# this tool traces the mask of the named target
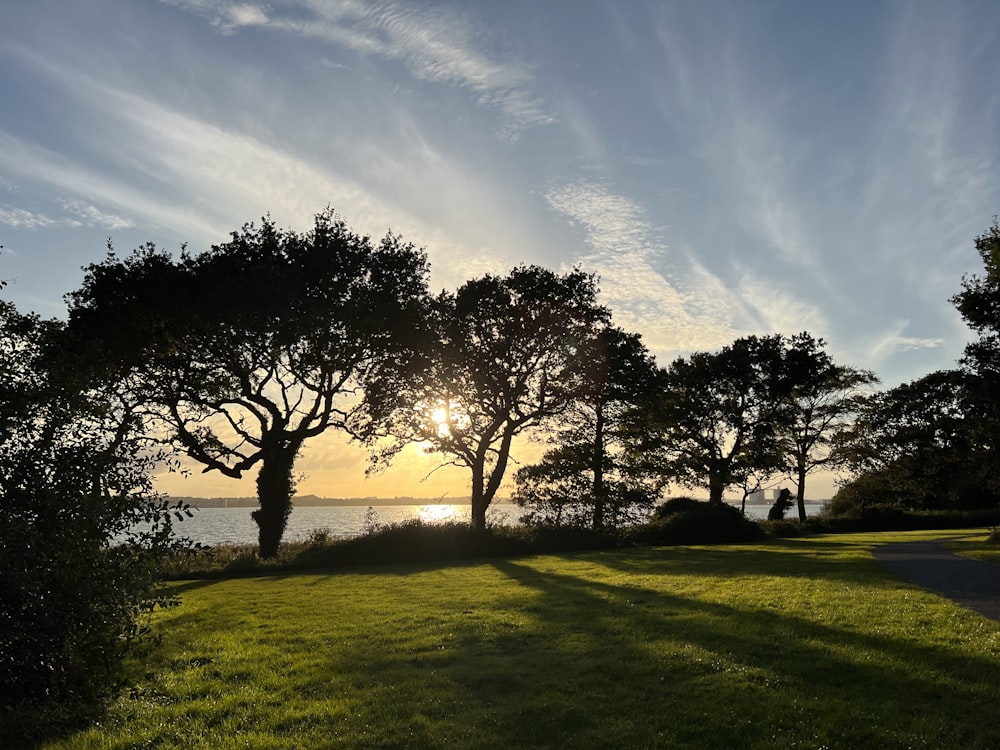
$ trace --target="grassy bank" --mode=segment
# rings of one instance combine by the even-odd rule
[[[101,725],[48,745],[53,748],[198,747],[227,748],[324,747],[503,748],[524,747],[881,747],[989,748],[1000,746],[1000,729],[992,719],[1000,696],[1000,626],[891,577],[871,558],[870,550],[884,541],[942,536],[940,531],[779,539],[755,545],[626,549],[437,565],[430,564],[175,584],[184,604],[159,615],[156,626],[163,640],[149,655],[137,685],[120,699]]]

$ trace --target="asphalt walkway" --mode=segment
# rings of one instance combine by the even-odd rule
[[[960,556],[945,548],[943,544],[949,540],[922,541],[891,543],[875,549],[873,554],[877,560],[891,572],[913,583],[950,599],[986,617],[1000,622],[1000,564]]]

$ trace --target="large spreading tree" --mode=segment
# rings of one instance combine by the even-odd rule
[[[252,514],[259,528],[260,555],[268,558],[277,552],[291,508],[296,458],[304,442],[332,428],[363,438],[386,410],[381,398],[390,395],[414,359],[427,310],[425,255],[390,233],[378,244],[349,230],[342,219],[328,209],[318,215],[308,234],[280,229],[268,218],[232,233],[230,241],[197,255],[184,250],[177,259],[148,244],[123,259],[110,252],[105,262],[88,266],[82,288],[68,296],[70,329],[80,344],[80,354],[105,365],[102,376],[129,386],[135,402],[145,405],[148,423],[207,470],[238,479],[255,467],[260,508]]]
[[[574,402],[583,385],[580,364],[585,342],[609,322],[609,311],[596,303],[596,278],[578,269],[561,275],[537,266],[519,266],[505,276],[488,275],[468,281],[454,293],[442,293],[436,300],[434,320],[436,335],[423,371],[398,398],[412,407],[397,410],[390,441],[381,443],[381,458],[387,458],[407,442],[421,442],[428,451],[444,455],[446,464],[466,467],[471,473],[471,520],[474,528],[484,528],[487,510],[500,487],[511,457],[514,438],[562,413]]]

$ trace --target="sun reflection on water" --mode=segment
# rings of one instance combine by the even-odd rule
[[[456,520],[456,506],[448,504],[421,505],[418,511],[420,519],[426,523],[441,523]]]

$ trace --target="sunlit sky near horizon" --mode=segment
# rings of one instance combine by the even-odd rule
[[[640,332],[661,363],[693,350],[718,348],[741,335],[810,330],[843,363],[875,370],[888,386],[954,365],[970,333],[949,302],[964,274],[980,270],[973,243],[1000,209],[1000,86],[1000,2],[782,0],[421,2],[166,0],[10,0],[0,5],[0,279],[9,280],[3,297],[46,317],[64,315],[63,294],[79,286],[82,265],[103,259],[108,236],[122,253],[150,240],[165,248],[204,249],[268,211],[280,225],[307,230],[313,214],[331,204],[354,229],[378,237],[390,228],[428,251],[435,291],[524,262],[564,269],[577,265],[600,274],[603,298],[623,327]],[[332,496],[464,494],[464,475],[444,473],[415,487],[394,475],[362,483],[363,456],[344,446],[305,454],[300,491]],[[247,495],[228,479],[167,484],[176,494]]]

